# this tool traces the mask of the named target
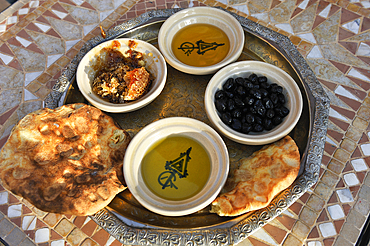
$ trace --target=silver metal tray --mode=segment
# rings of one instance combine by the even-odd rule
[[[323,153],[328,122],[329,100],[307,63],[287,37],[280,34],[249,20],[229,12],[241,23],[245,34],[245,40],[243,52],[238,60],[258,60],[273,64],[281,68],[290,74],[299,86],[304,100],[303,113],[297,125],[290,134],[299,147],[301,155],[301,169],[299,175],[293,184],[281,193],[265,208],[236,217],[221,217],[209,213],[209,207],[194,214],[180,217],[168,217],[155,214],[142,207],[127,190],[117,195],[110,205],[93,215],[92,219],[123,244],[140,245],[223,245],[236,244],[280,214],[301,196],[318,180],[321,160]],[[203,99],[205,88],[212,75],[202,76],[195,76],[182,73],[174,69],[168,65],[168,74],[167,83],[163,92],[153,103],[138,111],[126,114],[110,114],[132,137],[146,125],[160,118],[176,116],[184,116],[196,118],[209,124],[204,110]],[[144,40],[156,45],[159,29],[163,22],[170,16],[181,9],[153,10],[106,31],[106,38],[98,36],[88,41],[63,72],[52,91],[45,100],[45,107],[55,108],[64,104],[82,102],[87,103],[79,91],[75,81],[75,74],[79,62],[89,50],[104,41],[116,38],[126,37]],[[225,139],[230,155],[230,170],[237,168],[238,160],[249,155],[262,146],[244,146]]]

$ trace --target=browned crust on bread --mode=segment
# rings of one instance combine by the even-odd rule
[[[282,139],[272,144],[265,146],[260,150],[255,152],[249,157],[241,160],[239,168],[235,170],[231,177],[227,180],[225,187],[228,191],[219,195],[212,204],[210,212],[216,213],[221,216],[235,216],[266,207],[277,194],[291,185],[296,178],[300,168],[300,156],[298,148],[294,141],[291,137],[287,136]]]
[[[130,139],[129,135],[115,124],[112,118],[102,112],[97,108],[83,104],[70,104],[58,108],[54,110],[45,108],[26,115],[13,129],[11,135],[0,153],[0,177],[4,186],[15,194],[23,197],[36,207],[44,211],[63,214],[84,215],[89,215],[93,214],[110,203],[117,193],[122,192],[125,188],[122,170],[123,164],[123,158]]]

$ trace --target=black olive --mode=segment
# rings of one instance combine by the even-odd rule
[[[216,100],[224,98],[226,96],[224,91],[222,90],[218,90],[215,94],[215,98]]]
[[[224,99],[218,99],[220,100],[216,100],[215,105],[216,109],[221,113],[226,111],[227,107],[227,101]]]
[[[244,87],[242,86],[238,86],[236,90],[236,92],[239,96],[244,97],[246,95],[246,91]]]
[[[231,114],[232,117],[235,118],[241,118],[242,116],[242,110],[239,108],[235,109],[234,109]]]
[[[267,77],[265,76],[262,76],[258,77],[258,82],[261,83],[266,83],[267,81]]]
[[[249,106],[251,107],[248,107],[248,111],[252,113],[252,114],[256,114],[257,113],[255,108],[253,106]]]
[[[271,119],[267,118],[264,118],[263,121],[263,125],[264,129],[269,130],[271,130],[274,126]]]
[[[266,112],[266,117],[272,119],[275,115],[275,111],[272,109],[268,109]]]
[[[256,109],[257,108],[263,106],[263,104],[262,100],[256,100],[253,105]]]
[[[270,89],[270,84],[268,82],[264,82],[260,84],[260,88],[262,88],[268,90]]]
[[[235,82],[233,78],[228,78],[224,84],[223,85],[223,89],[226,91],[232,91],[235,87]]]
[[[253,126],[253,130],[256,132],[262,132],[264,129],[262,125],[260,124],[256,124]]]
[[[252,115],[254,114],[249,114],[251,113],[247,114],[246,114],[244,118],[245,118],[245,122],[250,124],[254,123],[255,119],[256,118]]]
[[[257,114],[261,116],[261,117],[265,116],[266,110],[263,106],[259,106],[261,107],[256,108]]]
[[[234,93],[233,92],[225,91],[225,93],[226,97],[230,98],[234,98]]]
[[[259,91],[261,92],[262,98],[264,98],[268,96],[269,92],[265,89],[261,88]]]
[[[252,74],[247,78],[254,83],[258,82],[258,76],[257,75],[253,73],[254,74]]]
[[[253,87],[253,89],[260,89],[260,85],[258,84],[254,84]]]
[[[281,117],[277,116],[275,116],[272,120],[272,122],[275,126],[280,124],[282,121]]]
[[[242,126],[242,124],[240,120],[233,118],[235,119],[232,119],[231,125],[230,125],[232,129],[237,130],[235,131],[240,131]]]
[[[253,104],[255,100],[253,97],[246,96],[248,97],[245,97],[244,101],[246,105],[250,105],[249,106],[253,105]]]
[[[235,97],[234,100],[236,106],[239,107],[244,107],[245,105],[245,104],[242,99],[241,99],[237,97]]]
[[[242,124],[242,130],[241,128],[242,133],[248,134],[246,133],[248,133],[253,129],[252,125],[245,123]]]
[[[266,109],[272,109],[274,107],[273,103],[270,98],[263,98],[262,100],[263,104]]]
[[[222,122],[223,122],[227,125],[230,125],[232,121],[232,118],[230,113],[228,112],[223,112],[225,113],[221,114],[221,118]]]
[[[271,93],[277,93],[277,86],[279,86],[275,83],[273,83],[272,85],[271,83],[270,89]]]
[[[251,91],[250,89],[250,94],[257,99],[262,99],[262,97],[261,92],[257,89],[252,89]]]
[[[283,117],[287,116],[289,113],[290,112],[289,109],[284,106],[282,106],[281,109],[282,112],[281,113]]]
[[[277,93],[282,93],[283,92],[283,88],[282,87],[278,85],[276,88]]]
[[[232,111],[235,109],[235,101],[232,99],[228,99],[227,101],[227,105],[226,110],[231,112]]]
[[[252,89],[253,87],[253,83],[249,80],[246,79],[244,83],[244,87],[248,90]]]
[[[285,101],[285,97],[282,93],[278,93],[277,96],[278,96],[278,100],[280,104],[285,104],[286,100]]]
[[[270,96],[270,98],[274,105],[276,105],[278,102],[278,97],[276,93],[271,93]]]
[[[235,82],[239,85],[243,86],[244,82],[244,78],[240,77],[236,77],[238,78],[235,78]]]
[[[255,118],[255,124],[263,125],[262,124],[262,118],[256,115]]]

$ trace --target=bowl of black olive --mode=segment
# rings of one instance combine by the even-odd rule
[[[212,77],[207,86],[204,99],[206,112],[209,119],[218,132],[234,141],[242,144],[257,145],[261,145],[274,142],[287,135],[294,128],[298,121],[302,112],[303,102],[301,92],[296,82],[288,73],[274,65],[259,61],[239,61],[225,67],[220,70]]]

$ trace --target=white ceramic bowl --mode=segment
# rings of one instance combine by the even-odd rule
[[[129,145],[125,154],[123,170],[125,180],[129,189],[132,194],[144,207],[153,212],[167,216],[180,216],[190,214],[198,211],[204,208],[212,202],[219,193],[226,181],[229,170],[229,158],[227,148],[222,139],[214,129],[202,122],[191,118],[181,117],[171,117],[156,121],[143,128],[132,140]],[[183,136],[195,140],[202,145],[208,154],[211,166],[208,180],[200,191],[189,198],[177,201],[161,198],[150,190],[143,180],[142,167],[142,161],[148,150],[152,147],[159,141],[172,136]],[[198,169],[188,170],[188,177],[192,176],[197,178]],[[200,163],[194,162],[191,159],[187,166],[196,167]],[[164,162],[163,165],[158,165],[159,172],[165,171]],[[171,150],[169,151],[174,151],[174,156],[178,156],[180,150]],[[190,159],[192,156],[192,152],[190,152]],[[180,189],[184,187],[177,187]]]
[[[236,61],[242,52],[244,45],[244,33],[242,27],[235,17],[224,11],[213,7],[194,7],[179,11],[166,20],[161,27],[158,36],[158,42],[160,50],[168,63],[172,66],[180,71],[190,74],[199,75],[211,74],[230,63]],[[202,67],[199,67],[187,65],[178,60],[174,54],[171,48],[172,39],[179,30],[192,24],[210,24],[218,27],[228,36],[230,43],[230,50],[224,59],[218,63],[214,65]]]
[[[165,60],[157,48],[151,44],[141,40],[124,38],[107,41],[100,44],[92,49],[83,57],[78,66],[76,76],[78,87],[82,94],[91,104],[104,111],[115,113],[124,113],[137,110],[151,103],[162,91],[165,85],[167,76],[167,68]],[[99,52],[105,47],[112,47],[112,42],[119,42],[120,46],[118,49],[123,55],[129,48],[129,44],[130,40],[136,42],[137,46],[133,48],[135,50],[144,54],[145,67],[155,78],[149,91],[142,97],[134,101],[120,104],[111,103],[101,98],[92,91],[91,85],[96,75],[96,70],[94,70],[94,65],[99,64],[97,57],[104,56]]]
[[[303,102],[300,90],[297,84],[290,75],[281,69],[273,65],[264,62],[256,61],[241,61],[228,65],[216,73],[211,79],[207,86],[204,99],[207,116],[214,126],[220,133],[234,141],[239,143],[253,145],[261,145],[271,143],[280,139],[290,133],[297,123],[302,112]],[[280,85],[284,88],[283,93],[285,96],[287,101],[285,106],[290,110],[289,114],[283,119],[283,122],[271,130],[258,133],[251,132],[248,134],[244,134],[236,131],[222,122],[218,113],[215,107],[215,94],[222,86],[228,78],[247,77],[253,73],[259,76],[265,75],[268,79],[269,83],[276,83]]]

